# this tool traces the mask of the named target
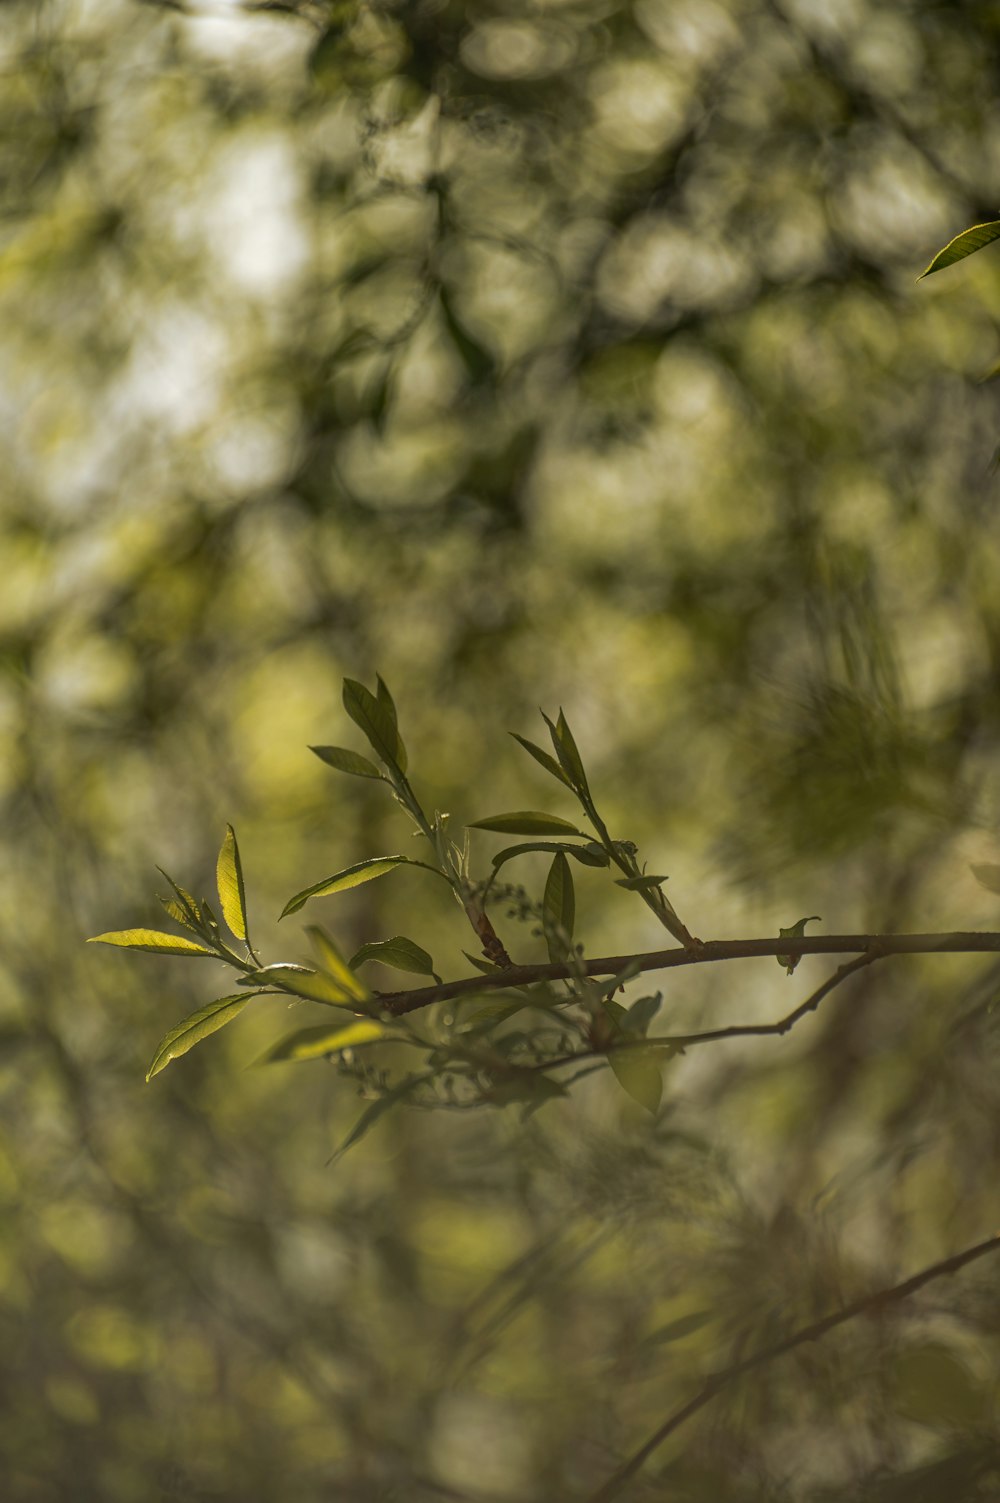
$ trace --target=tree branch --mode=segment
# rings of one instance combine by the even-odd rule
[[[745,1374],[781,1357],[802,1345],[821,1339],[834,1329],[861,1315],[878,1313],[887,1305],[900,1302],[934,1279],[953,1273],[986,1254],[1000,1250],[1000,1232],[985,1241],[930,1266],[900,1283],[865,1296],[716,1373],[709,1377],[698,1394],[666,1419],[643,1444],[589,1499],[587,1503],[610,1503],[658,1447],[693,1415],[706,1406],[723,1390]]]
[[[1000,953],[1000,932],[955,932],[932,934],[858,934],[708,941],[692,947],[580,960],[577,966],[546,964],[516,966],[483,975],[411,990],[375,994],[381,1009],[397,1017],[440,1001],[459,999],[492,990],[522,988],[538,982],[578,978],[581,971],[588,977],[619,975],[630,969],[632,974],[727,960],[767,957],[857,953],[868,961],[895,954],[961,953]],[[777,1031],[775,1025],[759,1025],[767,1031]],[[815,1002],[810,998],[803,1006],[808,1011]]]

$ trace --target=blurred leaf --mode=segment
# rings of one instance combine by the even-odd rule
[[[801,919],[788,928],[779,928],[779,938],[799,938],[804,937],[806,924],[812,921],[822,922],[820,916],[810,916]],[[778,955],[776,958],[779,965],[784,966],[788,975],[793,973],[797,966],[801,957],[797,955]]]
[[[216,952],[187,938],[149,929],[134,928],[129,930],[108,932],[89,938],[88,943],[98,942],[121,947],[137,949],[157,953],[209,956],[218,959]]]
[[[397,729],[394,714],[363,685],[346,677],[343,686],[343,703],[347,712],[362,731],[377,754],[388,766],[397,768],[400,773],[405,773],[407,764],[405,748]]]
[[[952,239],[943,249],[938,252],[918,280],[949,266],[980,250],[1000,237],[1000,219],[970,227]]]
[[[504,849],[491,858],[495,872],[508,861],[524,853],[537,852],[555,852],[560,851],[572,856],[582,864],[592,867],[607,867],[610,859],[604,850],[594,844],[579,846],[554,842],[541,841],[518,844]]]
[[[319,926],[307,926],[306,932],[324,970],[338,986],[359,1002],[367,1002],[371,1000],[371,993],[362,979],[356,975],[329,934]]]
[[[299,1062],[328,1056],[346,1049],[378,1041],[387,1035],[386,1027],[374,1020],[360,1020],[339,1028],[313,1027],[298,1030],[284,1037],[257,1060],[257,1064],[281,1062]]]
[[[315,884],[292,897],[280,914],[281,919],[300,910],[310,898],[328,895],[355,887],[380,876],[402,864],[409,864],[408,858],[399,855],[389,857],[371,858],[361,861]]]
[[[516,733],[510,732],[513,737],[542,767],[566,786],[572,788],[572,783],[558,762],[547,752],[526,738]]]
[[[703,1310],[685,1315],[659,1328],[648,1335],[641,1344],[645,1347],[669,1344],[701,1329],[715,1318],[711,1310]]]
[[[623,1024],[625,1031],[634,1036],[644,1037],[662,1002],[662,993],[655,994],[638,998],[628,1009]]]
[[[545,887],[542,906],[542,921],[550,960],[555,964],[564,960],[571,945],[575,921],[575,895],[572,875],[565,855],[560,850],[555,856],[551,865]]]
[[[564,819],[549,814],[532,811],[516,811],[511,813],[490,817],[471,824],[469,828],[514,834],[538,835],[551,834],[570,834],[583,837],[584,833]]]
[[[505,1072],[496,1078],[485,1093],[486,1098],[492,1105],[503,1106],[516,1103],[526,1103],[536,1107],[549,1100],[568,1094],[567,1087],[536,1070],[512,1068],[508,1074],[505,1066]]]
[[[627,890],[646,891],[658,887],[670,878],[666,876],[644,875],[635,876],[621,879],[615,879],[615,884]]]
[[[217,860],[217,882],[220,904],[223,916],[231,932],[239,939],[249,944],[246,916],[245,890],[240,855],[233,827],[227,824],[227,831]]]
[[[994,864],[976,864],[970,868],[977,881],[985,888],[994,894],[1000,894],[1000,865]]]
[[[994,1383],[978,1381],[951,1349],[941,1343],[929,1342],[910,1348],[897,1356],[893,1364],[896,1406],[901,1414],[915,1423],[935,1427],[971,1428],[983,1422],[992,1410]]]
[[[387,781],[374,763],[360,754],[347,749],[333,746],[313,746],[309,749],[325,763],[345,773],[363,777]]]
[[[157,1048],[146,1075],[147,1083],[172,1061],[188,1052],[193,1046],[220,1029],[235,1018],[258,993],[241,993],[222,998],[212,1002],[191,1014],[165,1036]]]
[[[333,1163],[360,1141],[389,1110],[421,1085],[430,1081],[433,1077],[433,1071],[421,1074],[409,1076],[376,1100],[365,1110],[348,1135],[335,1151],[328,1162]]]
[[[479,385],[491,379],[495,371],[495,360],[483,344],[473,337],[456,313],[453,301],[447,289],[442,285],[439,289],[440,303],[448,332],[465,366],[472,385]]]
[[[653,1115],[657,1113],[661,1102],[663,1085],[662,1076],[662,1053],[636,1048],[616,1050],[612,1047],[607,1056],[611,1068],[619,1083],[629,1096]]]
[[[349,964],[352,970],[366,961],[377,961],[384,965],[415,974],[430,976],[440,984],[441,979],[434,970],[432,956],[411,940],[403,936],[396,936],[388,940],[369,942],[361,946],[351,958]]]

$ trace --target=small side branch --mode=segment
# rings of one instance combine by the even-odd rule
[[[587,1503],[611,1503],[656,1449],[689,1419],[713,1400],[719,1393],[746,1374],[782,1357],[799,1347],[822,1338],[838,1327],[860,1316],[880,1313],[885,1307],[905,1300],[931,1281],[954,1273],[983,1256],[1000,1250],[1000,1232],[957,1254],[933,1264],[900,1283],[865,1296],[716,1373],[709,1377],[698,1394],[668,1417],[633,1454],[589,1499]]]
[[[850,954],[860,955],[862,965],[887,955],[943,953],[1000,953],[1000,932],[955,932],[932,934],[855,934],[709,941],[692,948],[675,948],[632,955],[620,955],[579,961],[578,965],[546,964],[507,967],[488,974],[424,988],[379,994],[378,1003],[388,1013],[397,1017],[440,1001],[455,1000],[492,990],[522,988],[537,982],[619,975],[628,970],[633,974],[722,961],[763,957]],[[819,1003],[820,996],[802,1005],[806,1012]],[[760,1025],[767,1031],[781,1031],[774,1025]],[[843,979],[838,972],[827,988]]]

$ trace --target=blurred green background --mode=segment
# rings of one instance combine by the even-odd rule
[[[655,1123],[600,1074],[523,1123],[517,1110],[391,1114],[343,1161],[326,1163],[364,1104],[329,1064],[244,1069],[289,1021],[263,1005],[145,1086],[144,1068],[164,1031],[219,990],[199,966],[84,947],[90,933],[160,920],[155,865],[207,892],[227,819],[239,832],[257,941],[268,959],[303,957],[299,920],[275,921],[292,891],[410,837],[383,790],[334,775],[305,750],[313,742],[360,743],[339,705],[340,678],[384,675],[395,696],[418,790],[460,822],[518,806],[573,813],[504,732],[538,735],[537,705],[566,707],[613,834],[634,840],[702,938],[766,934],[817,911],[827,931],[997,927],[996,904],[967,866],[1000,858],[1000,583],[994,454],[1000,282],[994,250],[917,286],[914,279],[944,240],[999,208],[996,0],[634,0],[159,5],[127,0],[7,0],[0,13],[0,653],[0,1492],[5,1502],[582,1500],[716,1364],[988,1234],[999,1224],[998,968],[985,959],[944,957],[887,962],[785,1040],[742,1041],[672,1061]],[[718,1400],[659,1452],[624,1496],[636,1500],[991,1499],[1000,1491],[1000,1274],[986,1263],[782,1362]],[[440,885],[408,871],[314,906],[346,947],[402,931],[428,945],[445,976],[466,975],[471,935]],[[828,972],[816,959],[788,979],[768,960],[665,977],[661,1026],[778,1018]],[[591,955],[664,943],[635,897],[578,873],[579,931]],[[537,954],[529,934],[506,930],[521,959]]]

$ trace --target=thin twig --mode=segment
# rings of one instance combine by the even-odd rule
[[[578,965],[548,964],[514,966],[486,974],[413,990],[377,994],[378,1005],[396,1017],[440,1001],[454,1000],[492,990],[522,988],[543,981],[572,979],[582,971],[588,977],[652,971],[736,959],[854,953],[875,958],[895,954],[962,953],[1000,953],[1000,932],[954,932],[911,934],[854,934],[708,941],[693,948],[679,947],[665,950],[580,960]]]
[[[688,1034],[669,1035],[650,1038],[627,1038],[613,1041],[607,1049],[592,1049],[582,1050],[542,1062],[531,1068],[541,1071],[559,1067],[583,1059],[627,1051],[661,1049],[678,1052],[695,1045],[742,1037],[785,1035],[801,1019],[817,1009],[820,1003],[838,986],[851,975],[881,959],[884,952],[872,950],[843,965],[789,1014],[773,1023],[755,1024],[740,1024]]]
[[[801,1346],[820,1339],[841,1325],[861,1315],[878,1313],[886,1306],[903,1300],[934,1279],[953,1273],[986,1254],[1000,1250],[1000,1232],[985,1241],[930,1266],[900,1283],[865,1296],[716,1373],[709,1377],[698,1394],[666,1419],[643,1444],[589,1499],[587,1503],[610,1503],[658,1447],[692,1416],[711,1402],[720,1392],[745,1374],[781,1357]]]

